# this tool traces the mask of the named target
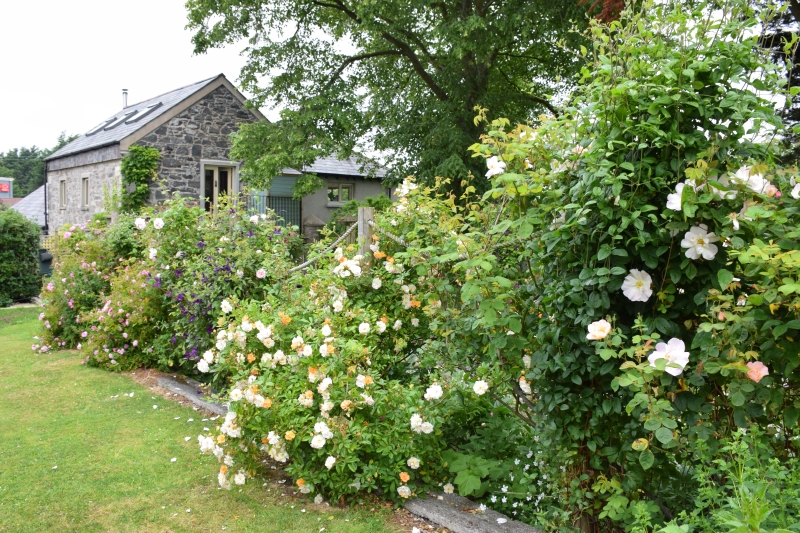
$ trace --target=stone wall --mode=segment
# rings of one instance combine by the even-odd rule
[[[227,88],[221,86],[199,101],[138,141],[139,145],[156,147],[160,152],[162,157],[158,171],[159,178],[165,187],[151,187],[151,203],[162,201],[172,193],[176,191],[185,197],[199,198],[200,190],[200,160],[221,160],[228,161],[230,146],[229,135],[238,130],[240,124],[254,122],[256,118]]]
[[[76,224],[88,222],[93,215],[104,210],[103,202],[104,188],[110,193],[113,187],[121,184],[120,169],[120,159],[112,160],[55,170],[48,170],[47,207],[49,232],[53,234],[56,230],[65,224]],[[81,206],[81,193],[82,181],[83,177],[88,177],[89,197],[87,206]],[[63,179],[66,184],[66,208],[61,209],[59,205],[60,183]]]

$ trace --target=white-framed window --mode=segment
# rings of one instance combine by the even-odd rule
[[[83,176],[81,182],[81,207],[87,208],[89,204],[89,176]]]
[[[66,180],[62,178],[59,182],[59,209],[66,209]]]
[[[353,199],[354,197],[354,184],[329,184],[327,188],[327,200],[329,204],[333,204],[344,203]]]

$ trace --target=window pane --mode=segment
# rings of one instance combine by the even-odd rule
[[[352,185],[341,185],[341,199],[340,201],[344,202],[348,201],[352,199]]]
[[[211,209],[214,195],[214,170],[206,168],[205,171],[204,182],[205,210],[208,211]]]
[[[328,189],[328,201],[331,202],[335,202],[339,201],[339,190],[338,186],[329,186]]]

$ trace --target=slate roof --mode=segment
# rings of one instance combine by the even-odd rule
[[[189,85],[180,88],[129,106],[119,111],[105,121],[101,122],[98,126],[108,124],[112,129],[101,128],[97,133],[90,134],[96,127],[63,147],[46,158],[45,161],[57,159],[68,155],[86,151],[118,143],[131,134],[142,128],[160,116],[212,82],[222,76],[220,75]],[[135,119],[149,107],[160,103],[161,105],[139,120]],[[131,114],[126,121],[119,123],[115,120]]]
[[[43,227],[45,226],[45,186],[43,185],[16,203],[10,208],[17,210],[26,217],[36,222]]]
[[[303,172],[314,172],[319,174],[323,174],[366,177],[368,174],[360,170],[361,165],[354,156],[346,160],[341,160],[335,157],[324,157],[317,160],[312,164],[303,168]],[[374,173],[376,177],[381,178],[385,177],[386,173],[385,169],[377,168]]]

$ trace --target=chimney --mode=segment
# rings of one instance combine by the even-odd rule
[[[122,89],[123,104],[123,108],[127,108],[128,104],[127,105],[128,94],[128,90],[126,89]]]

